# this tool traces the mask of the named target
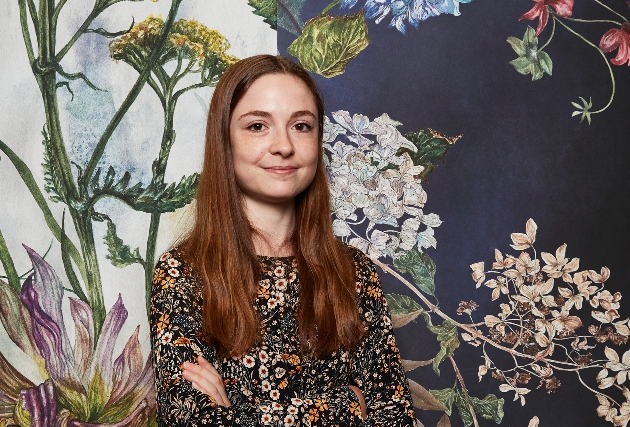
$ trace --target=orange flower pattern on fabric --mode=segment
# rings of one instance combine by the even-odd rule
[[[357,269],[357,301],[360,314],[365,320],[368,334],[353,352],[339,351],[317,360],[302,356],[299,350],[297,309],[299,302],[299,280],[296,260],[292,257],[260,257],[261,277],[256,295],[255,304],[264,329],[262,342],[242,357],[217,360],[214,349],[206,344],[201,333],[202,287],[195,274],[176,250],[162,255],[156,269],[151,299],[151,332],[153,348],[152,355],[156,379],[159,425],[173,427],[209,425],[220,426],[331,426],[409,427],[414,425],[415,416],[408,386],[392,330],[391,318],[374,265],[365,255],[353,247],[349,247]],[[223,378],[232,407],[221,407],[182,378],[181,366],[184,361],[194,362],[200,354],[213,364]],[[363,392],[368,405],[368,417],[365,421],[360,418],[360,404],[348,384],[356,384]]]

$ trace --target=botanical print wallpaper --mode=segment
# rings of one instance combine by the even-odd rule
[[[417,0],[278,1],[278,44],[280,53],[296,59],[315,74],[324,92],[327,115],[325,143],[332,194],[334,227],[336,235],[366,252],[379,265],[397,339],[408,374],[419,421],[425,426],[626,426],[630,418],[628,312],[624,298],[630,277],[627,262],[630,131],[630,3],[619,0],[512,0],[504,2]]]
[[[140,1],[17,0],[0,3],[0,77],[0,195],[0,425],[41,426],[91,425],[154,426],[155,399],[148,353],[146,297],[156,256],[186,228],[197,182],[207,106],[217,79],[234,60],[259,53],[280,53],[301,62],[315,76],[324,93],[327,112],[324,139],[336,235],[367,253],[378,264],[403,361],[407,369],[419,426],[626,426],[630,418],[630,327],[623,297],[630,279],[628,267],[630,124],[630,5],[621,0],[513,0],[498,2],[443,0],[178,0]]]
[[[146,297],[157,257],[186,226],[184,209],[195,195],[202,154],[207,111],[212,89],[226,68],[240,58],[260,53],[277,53],[277,34],[246,0],[201,1],[189,0],[130,1],[112,0],[19,0],[0,3],[0,63],[2,115],[0,119],[0,190],[2,197],[0,224],[0,425],[40,426],[95,425],[138,426],[155,425],[155,396],[149,350]]]

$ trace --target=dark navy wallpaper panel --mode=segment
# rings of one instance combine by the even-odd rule
[[[535,426],[572,426],[627,425],[630,409],[624,372],[630,360],[622,321],[628,318],[627,295],[630,276],[628,265],[630,233],[630,66],[629,6],[623,1],[502,1],[476,1],[459,4],[460,17],[445,13],[419,22],[417,30],[407,23],[405,35],[390,25],[394,8],[413,7],[418,1],[367,1],[393,7],[379,23],[367,18],[369,45],[350,61],[344,73],[330,78],[315,76],[324,93],[328,117],[340,109],[374,118],[384,113],[403,124],[397,128],[404,134],[430,128],[449,136],[462,135],[422,186],[428,195],[424,211],[438,214],[442,224],[434,230],[437,246],[424,249],[436,265],[434,284],[440,311],[459,322],[480,324],[478,329],[489,337],[497,331],[487,316],[498,316],[510,296],[514,316],[531,323],[532,336],[523,337],[515,327],[494,340],[507,347],[526,351],[520,339],[529,340],[530,360],[518,359],[521,369],[514,369],[514,357],[486,342],[466,342],[466,330],[458,328],[459,346],[451,353],[463,380],[459,381],[448,357],[440,365],[439,377],[429,364],[409,371],[408,375],[447,407],[451,425],[477,425]],[[527,264],[512,247],[511,233],[526,233],[526,223],[531,217],[537,226],[534,247],[539,260],[521,286],[530,286],[524,292],[508,287],[505,294],[494,282],[476,287],[471,265],[484,260],[486,272],[495,260],[495,249],[521,260],[510,269]],[[529,62],[509,63],[519,57],[507,38],[526,39],[529,25],[530,45],[539,20],[518,19],[533,8],[532,14],[549,14],[547,23],[538,38],[538,47],[544,47],[553,68],[534,81],[531,74],[519,74],[517,67]],[[422,315],[395,331],[404,360],[432,360],[441,347]],[[481,400],[491,394],[503,402],[493,403],[495,420],[483,416],[483,405],[476,403],[474,421],[458,414],[456,394],[463,395],[462,381],[470,396]],[[393,275],[381,273],[385,292],[417,297]],[[304,22],[318,15],[330,3],[326,1],[306,0],[301,12]],[[418,418],[428,427],[445,422],[444,411],[417,410]],[[279,52],[288,57],[287,48],[297,36],[279,27]],[[352,8],[335,7],[328,13],[333,16],[356,14],[366,2],[360,1]],[[604,55],[597,47],[610,29],[608,40],[617,41],[618,49]],[[555,276],[551,290],[535,283],[543,274]],[[540,354],[551,346],[541,335],[553,336],[556,343],[553,354]],[[465,310],[462,301],[479,304],[469,319]],[[518,302],[550,313],[524,315],[528,309]],[[485,363],[484,350],[492,363],[481,377],[479,368]],[[601,286],[604,265],[611,277]],[[555,251],[566,244],[566,260]],[[608,315],[607,319],[593,317],[596,309]],[[448,387],[454,400],[448,409]],[[392,258],[383,257],[383,263],[393,266]],[[623,65],[609,62],[618,55]],[[498,288],[498,298],[492,301],[492,291]],[[542,258],[542,251],[555,258]],[[485,280],[498,278],[487,273]],[[589,101],[593,106],[582,113]]]

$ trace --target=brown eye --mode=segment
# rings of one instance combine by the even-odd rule
[[[299,123],[298,122],[295,126],[294,124],[295,129],[299,131],[304,132],[308,131],[312,129],[312,127],[310,124],[303,122]]]
[[[248,129],[253,130],[251,131],[259,132],[263,130],[264,130],[265,126],[261,123],[255,123],[249,126],[248,125]]]

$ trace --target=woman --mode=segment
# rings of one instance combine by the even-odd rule
[[[267,425],[412,426],[415,419],[407,384],[392,331],[389,314],[374,265],[362,253],[336,240],[332,232],[328,189],[322,152],[323,104],[314,82],[300,66],[285,58],[263,55],[242,60],[226,71],[214,91],[208,118],[204,164],[197,195],[197,220],[191,232],[179,247],[162,255],[156,269],[152,294],[151,327],[159,422],[161,426],[248,426]]]

